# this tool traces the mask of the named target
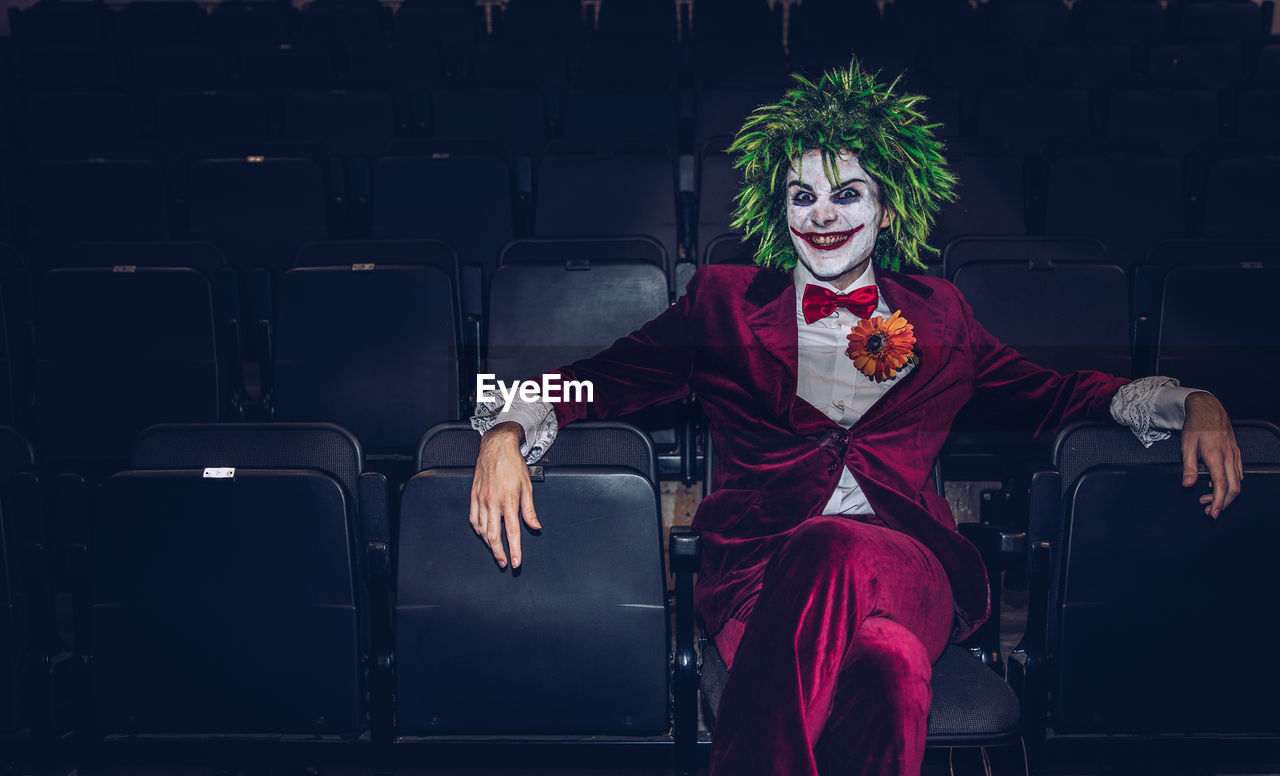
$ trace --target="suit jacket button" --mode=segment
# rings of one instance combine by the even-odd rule
[[[833,473],[837,471],[839,467],[837,463],[834,462],[828,465],[828,473]]]
[[[850,438],[848,432],[841,431],[837,434],[836,439],[837,442],[842,445],[847,444]]]

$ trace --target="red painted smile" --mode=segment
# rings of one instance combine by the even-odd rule
[[[821,232],[799,232],[794,227],[790,227],[792,233],[801,238],[818,250],[834,250],[840,247],[866,225],[860,225],[850,231],[819,233]]]

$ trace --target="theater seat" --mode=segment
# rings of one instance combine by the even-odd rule
[[[401,747],[418,742],[486,743],[486,757],[506,741],[628,741],[669,747],[668,698],[669,645],[653,448],[643,432],[618,423],[576,423],[564,428],[543,461],[531,469],[533,496],[544,530],[522,535],[522,566],[500,571],[486,545],[475,535],[467,518],[479,435],[463,422],[433,428],[423,439],[419,454],[420,472],[405,486],[400,511],[395,619],[396,740]]]

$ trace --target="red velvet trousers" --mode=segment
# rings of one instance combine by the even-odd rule
[[[931,698],[931,664],[943,653],[951,631],[953,611],[951,589],[940,563],[924,546],[906,534],[850,516],[819,516],[798,525],[768,564],[759,591],[714,638],[731,671],[717,716],[711,760],[712,776],[767,774],[844,776],[920,774]]]

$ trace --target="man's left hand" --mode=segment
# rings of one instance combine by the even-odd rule
[[[1202,461],[1208,470],[1212,493],[1200,497],[1200,503],[1205,506],[1205,513],[1214,518],[1240,494],[1243,475],[1242,457],[1235,439],[1231,421],[1221,403],[1209,393],[1197,392],[1188,395],[1185,401],[1186,417],[1181,436],[1183,469],[1183,487],[1191,487],[1198,477],[1198,462]]]

